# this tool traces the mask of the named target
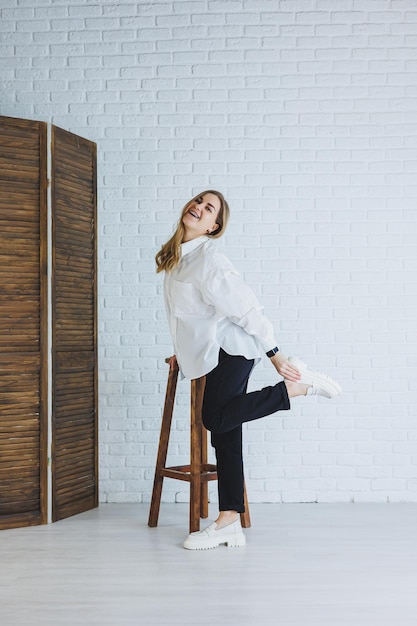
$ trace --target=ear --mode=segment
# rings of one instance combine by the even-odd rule
[[[212,235],[216,233],[220,228],[220,226],[217,222],[216,225],[216,227],[210,231],[211,236]]]

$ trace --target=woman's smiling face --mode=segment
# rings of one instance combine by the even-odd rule
[[[183,242],[189,241],[198,237],[212,233],[218,229],[218,225],[216,221],[221,205],[220,199],[214,194],[207,193],[192,200],[186,207],[182,216],[182,222],[185,229],[185,234]]]

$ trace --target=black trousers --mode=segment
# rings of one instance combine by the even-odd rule
[[[281,382],[247,394],[248,380],[254,364],[254,360],[248,360],[241,356],[233,356],[220,349],[218,365],[207,375],[203,403],[202,416],[204,425],[211,433],[211,442],[216,452],[219,499],[219,510],[233,510],[244,513],[244,486],[242,444],[242,424],[261,418],[281,410],[289,410],[290,404],[285,383]]]

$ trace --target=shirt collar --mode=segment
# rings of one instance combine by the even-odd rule
[[[209,240],[210,239],[206,236],[201,236],[181,244],[181,257],[183,257],[187,254],[188,254],[194,250],[205,242]]]

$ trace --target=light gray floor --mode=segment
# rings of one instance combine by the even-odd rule
[[[182,504],[162,506],[159,528],[147,528],[148,505],[106,504],[98,509],[49,526],[0,531],[0,626],[42,625],[183,626],[217,625],[270,626],[346,625],[353,626],[417,626],[417,504],[321,504],[251,505],[252,528],[246,531],[247,547],[233,549],[222,546],[210,551],[192,552],[182,549],[181,543],[187,533],[188,507]]]

